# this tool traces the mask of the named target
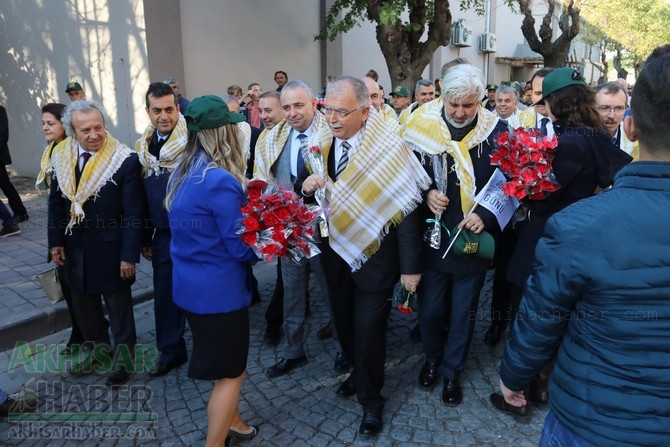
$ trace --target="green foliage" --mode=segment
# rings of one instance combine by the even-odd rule
[[[606,37],[608,41],[618,43],[625,49],[643,59],[647,57],[654,48],[670,41],[670,4],[664,0],[637,0],[633,2],[625,2],[609,0],[599,0],[587,3],[582,9],[582,16],[589,24],[598,28]]]
[[[480,16],[484,16],[485,12],[486,0],[460,0],[460,11],[467,11],[474,10],[476,14]],[[503,3],[510,8],[515,12],[519,12],[518,11],[515,6],[517,1],[513,0],[503,0]]]
[[[426,14],[426,22],[432,22],[434,15],[434,0],[336,0],[326,15],[325,28],[318,34],[314,36],[314,40],[325,41],[333,41],[338,34],[345,33],[358,25],[363,21],[375,21],[369,16],[368,7],[370,3],[380,4],[379,19],[379,24],[383,26],[396,26],[408,32],[418,32],[422,30],[423,24],[403,21],[401,15],[424,3],[427,9]],[[340,21],[339,17],[344,14]]]

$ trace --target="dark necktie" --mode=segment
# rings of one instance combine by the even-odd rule
[[[307,136],[301,133],[297,136],[300,141],[300,146],[299,153],[297,158],[296,171],[296,177],[300,177],[305,168],[304,155],[307,150],[306,145],[307,147]]]
[[[348,161],[348,150],[352,147],[347,141],[343,141],[341,145],[342,151],[342,155],[341,153],[340,159],[337,166],[335,180],[339,178],[346,168]]]
[[[547,125],[548,127],[549,118],[542,118],[541,121],[541,126],[540,131],[541,135],[546,136],[548,135],[548,130]]]
[[[77,168],[75,172],[76,176],[76,184],[78,185],[80,179],[84,169],[91,156],[92,155],[88,152],[83,152],[80,156],[83,160],[81,167],[81,169],[79,169],[79,163],[77,164]]]

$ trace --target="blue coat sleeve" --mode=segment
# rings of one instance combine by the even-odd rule
[[[569,223],[563,225],[553,216],[545,226],[545,235],[538,243],[535,254],[535,264],[530,279],[526,285],[511,337],[506,349],[500,372],[500,376],[505,386],[512,390],[517,391],[526,388],[533,378],[554,356],[566,332],[584,280],[583,276],[589,265],[584,253],[590,252],[586,247],[588,241],[572,233]]]
[[[242,216],[240,209],[244,199],[241,185],[237,181],[233,176],[229,175],[217,180],[213,186],[210,197],[210,205],[219,231],[222,239],[231,257],[236,260],[242,262],[249,262],[259,260],[251,248],[244,243],[241,238],[236,232],[237,227]]]

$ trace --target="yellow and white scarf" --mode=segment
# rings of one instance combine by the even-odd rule
[[[255,153],[254,172],[253,177],[271,183],[276,181],[271,171],[272,167],[282,153],[292,129],[289,123],[284,119],[269,131],[265,130],[262,132],[257,141]],[[312,125],[312,134],[310,138],[311,142],[319,142],[323,156],[324,165],[327,165],[326,161],[332,142],[332,135],[324,115],[316,111]],[[308,161],[306,161],[307,168],[311,171]],[[327,172],[327,166],[324,167]]]
[[[84,167],[78,186],[76,182],[75,172],[79,157],[79,144],[74,138],[69,137],[56,147],[52,155],[53,171],[58,180],[59,188],[65,197],[71,201],[70,220],[66,228],[66,233],[71,234],[73,226],[81,221],[85,216],[83,205],[91,196],[96,196],[100,190],[113,176],[125,160],[133,151],[112,137],[110,133],[106,131],[106,139],[102,148],[93,156],[89,160]]]
[[[51,180],[51,175],[53,171],[52,159],[52,155],[56,150],[57,147],[63,143],[64,140],[59,143],[51,143],[47,145],[42,155],[40,163],[40,170],[38,173],[35,184],[35,189],[39,191],[49,190]]]
[[[477,125],[459,142],[453,141],[447,126],[442,117],[442,110],[445,103],[441,100],[435,100],[423,105],[412,114],[402,137],[419,152],[430,155],[435,155],[447,152],[454,160],[454,168],[459,180],[462,211],[464,215],[468,215],[474,204],[476,185],[473,164],[469,153],[469,149],[483,143],[495,127],[499,119],[495,114],[481,107],[477,113]]]
[[[528,107],[528,108],[518,113],[518,117],[520,126],[526,128],[526,129],[537,128],[539,127],[536,117],[535,107]]]
[[[139,160],[142,166],[142,173],[143,177],[148,177],[152,175],[159,175],[162,169],[166,169],[172,172],[179,163],[185,147],[187,143],[188,135],[185,118],[180,114],[176,125],[169,137],[162,147],[160,153],[160,160],[150,153],[149,148],[150,143],[156,128],[151,124],[148,125],[140,139],[138,139],[135,145],[135,150],[138,154]]]
[[[382,241],[392,225],[397,225],[422,202],[421,192],[430,186],[430,179],[408,145],[392,131],[384,121],[384,117],[371,108],[370,113],[358,139],[359,145],[356,151],[351,154],[345,170],[336,182],[327,182],[326,194],[331,206],[329,221],[330,245],[354,271],[360,268],[379,248]]]

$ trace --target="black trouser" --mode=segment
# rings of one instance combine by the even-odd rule
[[[15,216],[22,216],[27,214],[26,209],[17,191],[11,182],[5,165],[0,162],[0,188],[8,199],[9,205]]]
[[[508,322],[513,321],[515,314],[511,311],[510,306],[513,285],[506,278],[509,262],[515,247],[517,238],[516,233],[512,226],[508,225],[502,233],[499,240],[496,248],[495,261],[495,269],[493,281],[491,305],[491,323],[503,327],[507,326]]]

